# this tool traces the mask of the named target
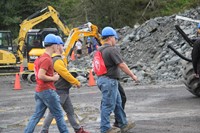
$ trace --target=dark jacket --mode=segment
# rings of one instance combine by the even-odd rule
[[[61,91],[61,90],[66,92],[69,93],[69,89],[73,86],[71,85],[76,85],[81,83],[74,77],[77,77],[77,75],[75,75],[69,72],[66,65],[65,64],[60,55],[57,55],[53,57],[53,63],[54,69],[60,76],[59,80],[55,82],[55,86],[57,91]]]

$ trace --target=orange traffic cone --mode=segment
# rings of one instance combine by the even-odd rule
[[[20,78],[18,72],[16,75],[14,87],[14,90],[21,90],[20,82]]]
[[[76,60],[75,56],[74,51],[72,51],[71,58],[72,61]]]
[[[90,71],[88,85],[91,86],[95,86],[96,84],[92,71],[91,69]]]

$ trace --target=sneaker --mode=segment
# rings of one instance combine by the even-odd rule
[[[120,128],[118,124],[115,122],[114,124],[113,122],[113,127],[115,127]]]
[[[48,130],[41,130],[40,133],[49,133]]]
[[[75,132],[78,133],[91,133],[89,132],[84,130],[82,126],[78,131]]]
[[[121,129],[116,127],[114,127],[110,128],[110,129],[105,132],[107,133],[121,133]]]
[[[128,122],[127,124],[122,127],[121,126],[121,131],[122,133],[126,132],[134,127],[135,127],[135,122]]]

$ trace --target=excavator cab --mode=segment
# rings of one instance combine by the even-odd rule
[[[44,46],[43,41],[46,35],[50,33],[57,35],[58,35],[58,30],[55,28],[46,28],[42,29],[32,29],[28,31],[25,42],[25,48],[27,48],[23,51],[25,51],[24,55],[27,59],[28,62],[32,62],[33,63],[38,56],[39,55],[41,55],[40,51],[41,51],[40,49],[42,49],[42,52],[44,51]]]
[[[17,60],[13,53],[17,51],[14,51],[12,41],[11,31],[2,31],[1,29],[0,34],[0,66],[9,65],[11,65],[16,64]]]

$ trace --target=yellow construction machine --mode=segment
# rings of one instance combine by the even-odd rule
[[[69,29],[64,22],[60,17],[59,14],[53,7],[49,6],[31,15],[20,24],[20,30],[18,40],[19,49],[22,50],[26,40],[26,38],[29,38],[29,34],[26,33],[31,33],[30,29],[31,29],[36,25],[51,17],[52,18],[54,23],[58,25],[59,27],[63,32],[66,36],[68,36],[70,31]],[[21,62],[23,59],[23,55],[22,55],[19,50],[18,53]],[[46,34],[48,34],[47,31]],[[34,51],[37,52],[37,51],[38,50]],[[29,52],[28,50],[27,54]],[[36,32],[35,35],[37,34]],[[35,32],[34,30],[33,32]],[[51,32],[50,30],[49,32]],[[44,36],[43,34],[42,36]]]
[[[15,47],[13,46],[12,39],[11,31],[0,30],[0,72],[1,74],[7,72],[5,73],[10,73],[14,72],[19,71],[19,65],[16,64],[20,64],[20,60],[17,55],[17,46]]]
[[[55,30],[44,30],[44,32],[40,31],[39,29],[37,33],[36,30],[31,30],[34,26],[40,23],[49,18],[52,18],[54,23],[61,29],[66,36],[68,36],[70,31],[68,27],[64,24],[64,21],[60,18],[59,14],[53,7],[49,6],[31,15],[20,24],[20,29],[18,39],[18,43],[17,47],[15,51],[13,51],[14,48],[12,44],[11,33],[7,31],[1,31],[0,34],[0,61],[0,71],[5,72],[5,69],[10,68],[11,70],[15,70],[12,68],[19,68],[20,64],[23,63],[25,69],[26,68],[27,68],[31,70],[29,64],[27,66],[27,59],[30,59],[28,55],[31,50],[37,55],[41,55],[40,49],[43,49],[43,46],[40,45],[43,43],[37,44],[41,46],[34,47],[30,47],[30,40],[32,37],[32,41],[37,41],[40,37],[40,40],[43,40],[44,36],[49,33],[55,33]],[[31,49],[34,48],[34,50]]]
[[[58,12],[51,6],[49,6],[45,8],[39,11],[38,11],[31,15],[20,24],[20,30],[18,40],[18,45],[19,47],[18,54],[20,58],[20,62],[22,63],[23,62],[24,71],[22,75],[21,73],[21,77],[24,79],[32,79],[33,63],[36,57],[42,54],[44,49],[43,42],[45,36],[50,33],[57,34],[59,34],[58,33],[57,29],[53,28],[36,29],[32,29],[34,26],[48,19],[48,18],[52,18],[53,22],[57,25],[64,34],[66,36],[68,36],[70,31],[69,29],[64,22],[60,17]],[[30,56],[29,57],[30,53],[35,55],[37,56]],[[22,52],[23,50],[23,54]]]
[[[74,28],[71,30],[69,35],[65,43],[64,49],[65,49],[63,54],[64,60],[65,63],[67,64],[73,50],[76,42],[79,38],[88,37],[94,37],[100,45],[103,43],[101,36],[98,31],[98,27],[95,25],[89,22],[79,27],[75,28]],[[29,68],[29,72],[32,71],[28,76],[28,81],[32,83],[33,82],[35,82],[35,76],[33,72],[34,71],[34,60],[40,56],[40,55],[44,53],[45,49],[44,48],[40,49],[40,54],[38,54],[35,52],[33,51],[35,50],[33,47],[32,49],[29,53],[29,56],[32,57],[33,60],[29,61],[28,63],[30,67]]]

